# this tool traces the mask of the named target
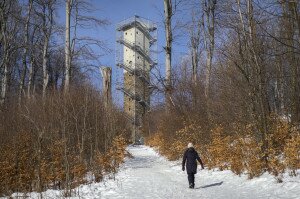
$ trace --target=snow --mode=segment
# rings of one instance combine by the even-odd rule
[[[145,146],[130,146],[126,149],[133,155],[133,158],[126,158],[124,163],[117,174],[114,179],[106,178],[103,182],[80,186],[75,190],[77,195],[71,198],[78,198],[97,199],[101,198],[110,199],[151,199],[160,198],[165,199],[174,198],[178,199],[183,198],[187,199],[191,198],[212,199],[275,199],[300,199],[300,177],[291,177],[286,174],[283,179],[283,183],[277,183],[275,178],[267,173],[257,178],[250,180],[244,175],[240,177],[234,174],[230,171],[214,171],[205,169],[203,170],[198,169],[195,182],[195,189],[189,189],[188,185],[186,172],[181,171],[181,162],[172,162],[168,161],[157,153],[152,148]],[[63,192],[56,190],[48,190],[43,193],[43,198],[62,198]],[[30,198],[39,198],[40,195],[36,193],[29,193]],[[12,197],[17,197],[16,192]]]

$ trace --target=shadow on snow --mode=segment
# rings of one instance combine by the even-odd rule
[[[218,183],[215,183],[207,185],[201,186],[194,189],[207,188],[215,186],[219,186],[223,184],[223,181],[222,181]]]

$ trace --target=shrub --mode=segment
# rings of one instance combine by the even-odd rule
[[[229,165],[229,161],[230,153],[229,149],[230,137],[226,136],[223,135],[223,128],[219,126],[212,130],[212,141],[210,145],[208,147],[209,160],[207,165],[208,165],[209,168],[213,168],[216,167],[220,169],[221,170],[227,169]]]
[[[291,175],[296,176],[297,174],[296,170],[300,168],[300,133],[296,131],[296,132],[293,133],[290,139],[288,139],[284,148],[285,164],[286,167],[291,170],[290,173]]]
[[[111,109],[107,110],[103,105],[100,93],[90,87],[83,86],[72,90],[66,95],[58,91],[54,91],[48,95],[45,99],[38,95],[30,99],[24,99],[20,105],[11,103],[7,110],[1,110],[0,119],[0,137],[4,138],[0,143],[0,164],[1,168],[0,173],[0,195],[6,196],[14,192],[43,191],[49,188],[58,189],[67,189],[65,193],[70,193],[70,189],[83,183],[86,183],[86,175],[88,171],[95,172],[95,178],[97,175],[97,180],[101,178],[103,169],[98,174],[96,168],[100,167],[115,173],[117,167],[122,163],[123,153],[125,149],[125,139],[118,136],[122,133],[122,137],[127,137],[127,125],[126,120],[121,111],[112,105]],[[114,157],[108,160],[104,160],[99,167],[99,153],[102,159],[105,158],[106,153],[111,153]],[[113,167],[109,168],[105,165],[107,161]],[[105,150],[106,146],[111,146],[115,148]]]
[[[253,177],[257,177],[259,176],[263,173],[264,169],[263,165],[264,165],[262,160],[263,154],[261,148],[262,144],[256,141],[253,137],[249,136],[245,138],[240,138],[242,153],[244,158],[243,159],[243,164],[245,169],[248,173],[248,176],[251,180]]]
[[[107,174],[111,173],[115,174],[120,165],[123,163],[125,156],[127,143],[124,137],[125,136],[119,135],[114,138],[111,146],[108,151],[104,153],[100,153],[99,151],[96,151],[95,156],[95,161],[93,164],[93,173],[95,177],[95,181],[97,182],[101,181],[104,175]]]
[[[232,172],[238,175],[242,174],[243,173],[245,169],[243,163],[244,156],[242,146],[243,148],[243,143],[240,139],[236,138],[230,145],[229,148],[230,146],[229,150],[230,150],[229,154],[230,168]]]

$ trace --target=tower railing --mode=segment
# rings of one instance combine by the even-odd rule
[[[152,32],[156,30],[157,30],[156,24],[146,19],[139,16],[136,16],[129,18],[120,22],[119,23],[116,30],[121,31],[125,29],[130,28],[130,26],[132,26],[138,23],[140,23],[137,26],[141,25],[142,28],[148,30],[146,31]]]
[[[155,66],[156,64],[157,66],[157,62],[153,61],[149,55],[138,45],[125,39],[121,37],[117,39],[117,42],[124,45],[132,50],[137,52],[142,56],[143,56],[144,59],[149,62],[151,68]]]
[[[119,87],[116,89],[122,91],[122,92],[133,100],[137,101],[139,103],[143,106],[148,108],[149,109],[150,109],[150,105],[140,96],[137,94],[132,93],[129,89],[125,89],[124,87]]]
[[[150,81],[147,79],[144,73],[141,69],[135,68],[134,69],[130,66],[123,63],[117,63],[117,66],[121,68],[122,68],[128,72],[132,75],[136,75],[137,76],[143,81],[149,85],[151,85]]]
[[[152,40],[158,40],[152,36],[149,32],[150,29],[148,27],[146,30],[145,26],[143,26],[140,22],[136,21],[132,21],[132,22],[125,24],[117,28],[118,31],[127,31],[125,30],[129,29],[133,27],[137,27],[140,31],[142,31],[145,36],[151,41]]]

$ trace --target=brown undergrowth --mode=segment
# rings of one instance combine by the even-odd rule
[[[202,127],[195,122],[187,124],[185,123],[183,128],[180,128],[171,136],[163,130],[167,128],[158,128],[159,130],[146,139],[146,145],[157,148],[159,152],[170,160],[177,160],[181,158],[188,142],[193,142],[197,151],[201,154],[201,158],[208,169],[212,169],[217,168],[221,170],[229,169],[238,175],[246,173],[250,179],[259,176],[267,170],[277,178],[278,182],[282,181],[281,174],[288,170],[291,175],[297,175],[297,169],[300,169],[300,137],[299,130],[296,130],[295,127],[289,126],[287,122],[273,119],[270,130],[267,136],[268,144],[268,148],[264,149],[261,141],[256,135],[252,124],[244,125],[236,124],[229,130],[219,125],[209,131],[204,131]],[[263,158],[266,153],[268,158]]]
[[[2,109],[0,116],[0,134],[1,138],[0,143],[0,196],[8,196],[15,192],[21,192],[25,193],[34,191],[41,192],[47,189],[61,189],[65,190],[67,196],[71,194],[71,189],[82,184],[89,183],[91,178],[98,182],[102,179],[104,175],[116,173],[124,158],[128,137],[128,131],[125,118],[123,117],[122,112],[113,106],[107,109],[103,106],[101,94],[91,88],[83,87],[72,91],[67,95],[57,92],[50,94],[44,100],[37,96],[33,99],[27,100],[21,105],[11,104],[8,109]]]

